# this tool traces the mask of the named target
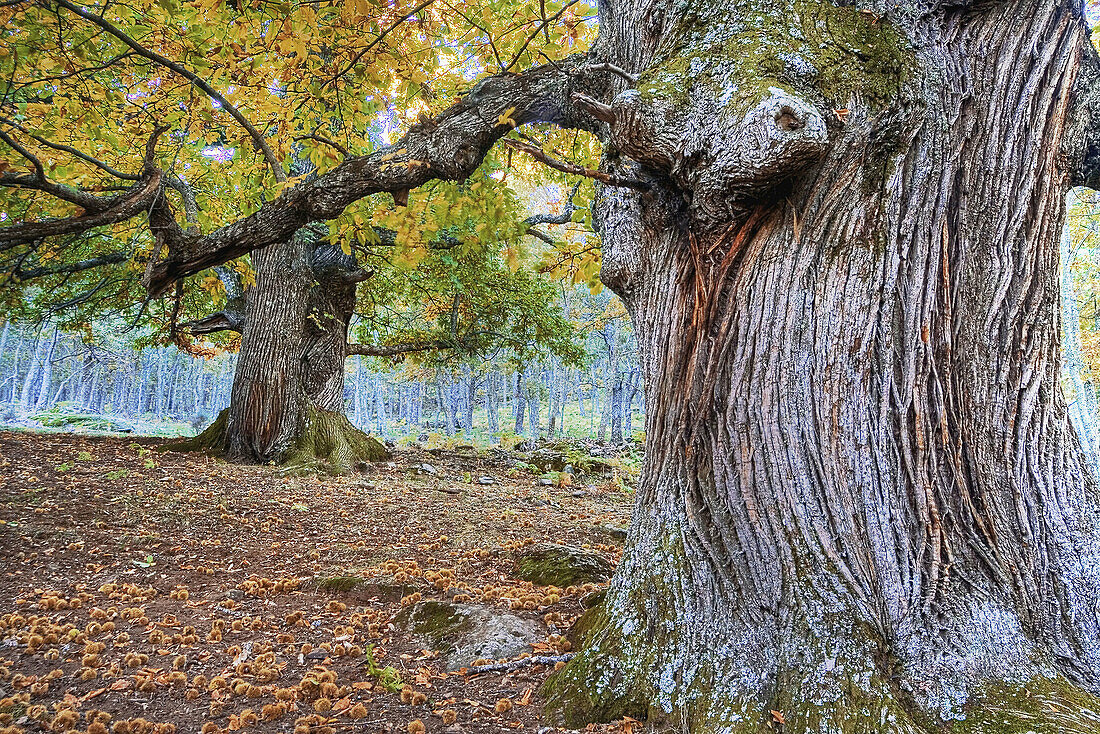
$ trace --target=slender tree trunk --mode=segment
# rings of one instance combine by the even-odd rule
[[[527,367],[524,372],[525,395],[527,406],[529,431],[532,439],[539,439],[541,431],[540,408],[540,398],[539,393],[540,389],[539,372],[537,367],[534,375],[531,374],[531,368]]]
[[[513,395],[514,417],[515,420],[514,429],[515,434],[520,435],[524,434],[524,419],[526,403],[524,380],[524,370],[520,369],[515,374],[515,387]]]
[[[610,144],[622,157],[604,159],[604,167],[650,180],[649,192],[603,191],[596,201],[603,242],[603,280],[625,300],[634,324],[645,378],[647,449],[628,546],[604,602],[583,620],[583,650],[548,684],[549,706],[571,724],[629,714],[685,732],[1100,732],[1100,497],[1069,423],[1058,379],[1058,240],[1072,160],[1064,147],[1074,81],[1090,39],[1078,6],[1054,1],[876,5],[878,12],[817,2],[601,3],[599,54],[642,80],[606,107],[587,106],[610,122]]]
[[[499,417],[498,408],[499,386],[499,375],[496,370],[490,370],[486,377],[485,386],[485,403],[487,427],[490,434],[494,434],[499,432]]]
[[[31,398],[32,388],[36,385],[35,381],[39,374],[39,368],[41,361],[41,350],[43,346],[42,333],[42,329],[40,326],[34,338],[34,346],[33,355],[28,364],[27,371],[24,377],[20,400],[21,409],[25,412],[29,411],[31,407]]]

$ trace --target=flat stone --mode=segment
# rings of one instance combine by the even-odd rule
[[[482,485],[493,485],[497,484],[497,480],[491,476],[486,475],[478,477],[478,483]]]
[[[541,630],[537,623],[500,610],[496,608],[473,604],[462,604],[432,600],[420,602],[402,610],[394,620],[397,625],[422,639],[426,647],[441,653],[449,671],[470,666],[475,660],[509,658],[531,650],[531,646],[541,639]]]
[[[438,469],[433,465],[429,463],[425,462],[420,464],[416,467],[418,473],[422,473],[432,475],[438,475]]]

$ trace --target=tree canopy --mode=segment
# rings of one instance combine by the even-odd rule
[[[199,266],[190,245],[318,180],[372,159],[381,175],[416,176],[428,164],[394,143],[432,125],[486,73],[517,79],[515,72],[539,64],[552,72],[595,37],[594,10],[580,1],[458,4],[441,0],[388,4],[364,2],[152,2],[83,6],[63,0],[58,3],[6,3],[0,10],[4,23],[0,38],[0,261],[0,308],[8,315],[32,320],[58,314],[68,327],[88,329],[98,315],[109,314],[152,327],[160,340],[180,340],[178,328],[226,308],[234,295],[255,281],[245,240]],[[541,307],[552,294],[534,271],[567,271],[574,280],[595,283],[599,259],[586,223],[592,192],[590,179],[570,189],[566,175],[535,162],[539,157],[575,173],[594,168],[598,147],[589,134],[546,127],[472,161],[468,181],[441,180],[419,189],[353,196],[326,217],[328,240],[356,259],[368,277],[359,302],[360,334],[382,345],[442,344],[449,329],[453,348],[461,326],[468,352],[486,348],[490,341],[540,341],[569,356],[566,324]],[[487,121],[494,137],[516,125],[514,105]],[[549,183],[561,192],[556,200],[529,216],[528,207]],[[501,295],[519,317],[503,322],[494,298]],[[169,299],[148,300],[142,278],[155,292],[171,291]],[[173,287],[179,258],[191,277]],[[506,324],[508,333],[486,329],[486,318]],[[458,178],[433,171],[423,180]]]

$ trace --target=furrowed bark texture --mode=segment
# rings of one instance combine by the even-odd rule
[[[227,423],[227,459],[265,462],[282,460],[293,444],[302,422],[305,399],[303,359],[311,277],[309,265],[309,248],[305,234],[298,234],[288,241],[254,253],[253,260],[256,272],[256,284],[247,296],[240,354],[235,373]]]
[[[344,362],[347,352],[347,327],[354,308],[357,282],[362,279],[350,258],[328,244],[317,246],[317,237],[307,227],[290,240],[255,253],[256,285],[245,294],[242,340],[229,409],[208,430],[187,445],[191,448],[216,451],[235,461],[279,463],[287,470],[322,470],[342,473],[355,468],[360,462],[387,459],[386,447],[351,424],[344,415]]]
[[[604,245],[603,280],[627,302],[638,337],[646,381],[647,453],[628,547],[604,605],[584,618],[584,650],[547,686],[551,708],[570,724],[634,714],[690,732],[782,732],[1100,731],[1100,525],[1097,489],[1068,422],[1058,380],[1058,243],[1066,190],[1084,152],[1065,135],[1089,35],[1076,5],[1050,1],[971,4],[840,7],[828,3],[611,0],[602,6],[597,56],[641,76],[637,89],[577,103],[609,123],[605,169],[653,180],[651,192],[605,189],[597,204]]]

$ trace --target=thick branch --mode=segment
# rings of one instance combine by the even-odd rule
[[[450,342],[441,340],[423,340],[387,345],[377,345],[358,343],[347,343],[347,355],[354,355],[380,357],[392,357],[410,353],[428,351],[436,349],[445,349],[454,345]]]
[[[184,323],[180,326],[193,334],[200,335],[215,333],[221,331],[231,331],[239,333],[243,331],[244,321],[244,314],[234,311],[222,311],[200,319]]]
[[[569,97],[578,89],[600,90],[600,82],[586,72],[586,57],[577,55],[558,63],[540,66],[521,74],[504,73],[483,79],[465,98],[435,118],[415,126],[398,142],[369,155],[350,157],[333,170],[284,192],[252,215],[217,230],[204,237],[191,237],[182,232],[166,203],[160,201],[150,216],[150,225],[156,235],[169,245],[168,257],[152,265],[144,282],[153,296],[163,293],[174,281],[256,249],[284,241],[307,223],[336,218],[350,203],[375,193],[408,191],[433,179],[464,180],[479,166],[489,148],[515,126],[536,122],[548,122],[571,128],[598,129],[596,122],[573,107]]]
[[[94,228],[127,220],[150,209],[161,192],[162,174],[159,170],[148,173],[125,193],[111,200],[111,204],[107,209],[81,216],[32,222],[0,228],[0,253],[18,245],[36,241],[48,237],[80,233]]]

